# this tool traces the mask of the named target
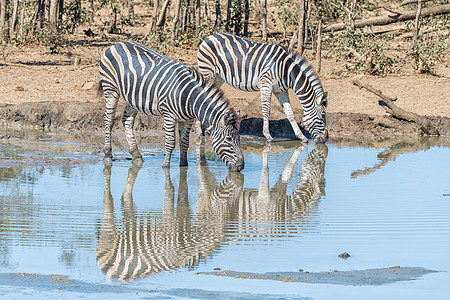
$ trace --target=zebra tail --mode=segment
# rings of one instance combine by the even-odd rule
[[[97,93],[96,98],[101,98],[104,94],[104,93],[101,81],[99,81],[98,84],[97,89]]]

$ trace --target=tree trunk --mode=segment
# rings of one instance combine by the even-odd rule
[[[298,36],[298,32],[296,32],[298,31],[294,32],[289,44],[288,49],[290,51],[292,51],[294,48],[295,44],[298,40],[297,34]]]
[[[25,7],[22,7],[20,19],[20,25],[19,38],[20,42],[23,42],[24,38],[24,30],[23,32],[24,23]]]
[[[36,31],[37,25],[41,15],[42,9],[42,4],[41,0],[36,0],[35,5],[35,10],[32,17],[31,22],[30,20],[31,28],[27,32],[27,36],[29,32],[33,33]]]
[[[304,47],[304,43],[305,23],[305,14],[306,16],[305,9],[305,0],[299,0],[300,8],[299,16],[298,21],[298,37],[297,52],[301,55],[303,55]]]
[[[248,37],[248,33],[249,17],[249,9],[250,11],[249,4],[249,0],[244,0],[244,22],[243,35],[244,37]]]
[[[176,0],[175,3],[174,10],[174,14],[172,26],[172,37],[176,38],[178,35],[178,30],[180,22],[181,0]]]
[[[58,6],[59,0],[50,0],[49,19],[52,29],[57,30],[57,26],[58,14],[57,15],[58,10]]]
[[[241,35],[240,34],[242,27],[242,21],[241,23],[242,15],[242,0],[237,0],[233,18],[234,22],[234,34],[239,35]]]
[[[420,20],[422,8],[422,1],[420,0],[418,0],[418,6],[415,21],[414,41],[414,43],[412,44],[416,45],[418,41],[419,32],[420,28]]]
[[[361,20],[355,20],[355,28],[361,28],[372,25],[374,26],[379,25],[385,25],[397,22],[415,19],[417,14],[417,10],[411,10],[402,12],[397,15],[379,16]],[[446,14],[450,13],[450,3],[445,5],[436,6],[432,7],[427,7],[422,10],[421,16],[424,17],[434,15]],[[342,23],[328,25],[323,28],[323,32],[338,31],[345,29],[346,24]]]
[[[170,0],[165,0],[165,2],[164,2],[159,16],[157,21],[156,26],[161,29],[164,27],[165,22],[166,18],[166,14],[168,7],[170,3]]]
[[[17,29],[17,23],[18,5],[18,0],[13,0],[13,8],[12,13],[10,19],[10,30],[9,37],[11,40],[15,38],[16,37]]]
[[[215,6],[216,16],[215,23],[214,25],[216,28],[222,25],[221,12],[220,4],[220,0],[216,0],[215,2]]]
[[[0,41],[7,41],[8,39],[8,29],[7,22],[8,24],[7,11],[7,0],[0,0],[1,1],[0,6]]]
[[[195,31],[197,36],[198,36],[200,32],[201,16],[201,5],[200,0],[196,0],[195,13]]]
[[[204,0],[204,2],[205,8],[204,6],[205,11],[206,21],[209,27],[211,24],[211,13],[210,9],[209,0]]]
[[[309,43],[308,42],[308,22],[309,24],[311,10],[309,8],[309,4],[308,0],[306,0],[305,3],[305,14],[304,31],[304,42],[303,46],[304,46],[303,52],[305,48],[305,44]]]
[[[59,0],[58,3],[58,7],[57,11],[58,17],[58,24],[62,24],[64,12],[64,0]],[[76,0],[77,10],[78,8],[77,19],[76,23],[77,22],[81,20],[81,0]],[[74,30],[76,26],[74,23],[73,30]]]
[[[134,9],[135,3],[134,5],[134,0],[128,0],[128,16],[131,22],[131,24],[133,24],[135,19],[135,14]]]
[[[322,33],[322,20],[323,19],[319,18],[318,30],[317,37],[317,49],[316,53],[317,69],[317,73],[320,73],[321,69],[321,57],[322,41],[321,37]]]
[[[150,32],[154,29],[155,23],[157,19],[158,13],[159,4],[159,0],[154,0],[154,2],[152,14],[150,22]]]
[[[227,3],[227,12],[226,16],[225,31],[228,32],[230,31],[231,15],[232,4],[232,0],[228,0]]]
[[[262,19],[262,32],[263,40],[266,41],[267,41],[267,0],[255,0],[255,4]],[[263,5],[261,5],[261,1],[263,1]]]

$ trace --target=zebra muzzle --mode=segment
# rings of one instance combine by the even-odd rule
[[[230,163],[228,166],[229,171],[232,172],[239,172],[244,169],[245,163],[243,158],[238,158],[240,159],[237,159],[236,163]]]
[[[325,129],[321,137],[316,138],[315,141],[317,143],[325,143],[328,139],[328,129]]]

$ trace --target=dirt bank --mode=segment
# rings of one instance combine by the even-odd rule
[[[72,131],[76,130],[97,131],[103,130],[103,122],[104,106],[102,101],[93,102],[65,101],[43,101],[12,104],[0,104],[0,119],[4,126],[28,126],[50,130],[59,130]],[[402,121],[386,116],[371,117],[367,114],[357,113],[334,112],[327,114],[327,120],[330,131],[330,137],[335,138],[345,136],[372,136],[419,135],[420,131],[417,125],[409,122]],[[271,134],[276,138],[295,138],[294,134],[287,119],[283,118],[270,121]],[[162,130],[162,117],[148,116],[139,114],[134,127],[138,130]],[[262,119],[258,117],[247,117],[241,121],[241,134],[262,136]],[[122,129],[120,120],[124,102],[119,105],[116,116],[116,128]],[[442,132],[449,134],[445,127]]]
[[[12,48],[0,63],[0,72],[2,76],[0,87],[0,120],[3,124],[26,125],[40,128],[70,130],[95,130],[103,128],[104,100],[96,97],[96,84],[98,80],[98,60],[104,49],[114,42],[99,41],[86,44],[62,55],[48,55],[39,47]],[[337,63],[331,59],[324,59],[320,76],[325,90],[329,92],[327,112],[327,119],[331,137],[359,135],[417,135],[420,131],[415,125],[390,118],[378,104],[375,96],[354,86],[352,80],[357,79],[383,91],[387,96],[398,97],[396,104],[404,109],[422,115],[450,117],[450,69],[445,64],[439,67],[440,76],[411,75],[380,77],[366,76],[338,77],[332,72]],[[262,122],[261,117],[261,103],[259,93],[248,93],[236,90],[225,84],[222,89],[234,108],[247,117],[242,123],[242,133],[261,135]],[[273,98],[271,111],[272,133],[274,137],[292,137],[293,133],[277,100]],[[196,52],[192,49],[175,48],[172,54],[173,58],[188,65],[196,66]],[[161,118],[140,116],[135,123],[138,130],[161,129]],[[291,93],[291,102],[297,121],[301,121],[302,109],[295,95]],[[121,117],[121,106],[116,116]],[[448,135],[448,131],[443,130],[444,135]]]

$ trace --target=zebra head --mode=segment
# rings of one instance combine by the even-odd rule
[[[240,145],[239,127],[240,123],[238,119],[238,114],[232,108],[228,108],[221,118],[218,125],[212,133],[212,148],[220,157],[228,167],[229,171],[238,172],[244,168],[244,160],[242,151]]]
[[[290,87],[294,90],[298,97],[304,110],[303,119],[303,123],[309,131],[317,143],[325,143],[328,138],[328,130],[326,124],[326,118],[325,109],[327,105],[327,98],[328,92],[324,92],[320,79],[318,75],[304,57],[295,52],[288,52],[293,61],[292,71],[290,73],[290,79],[291,83]]]
[[[308,105],[303,105],[304,109],[303,119],[303,123],[309,131],[313,137],[316,143],[325,143],[328,138],[328,131],[326,123],[326,114],[325,109],[327,105],[327,99],[328,91],[318,95],[313,91],[313,96]]]

